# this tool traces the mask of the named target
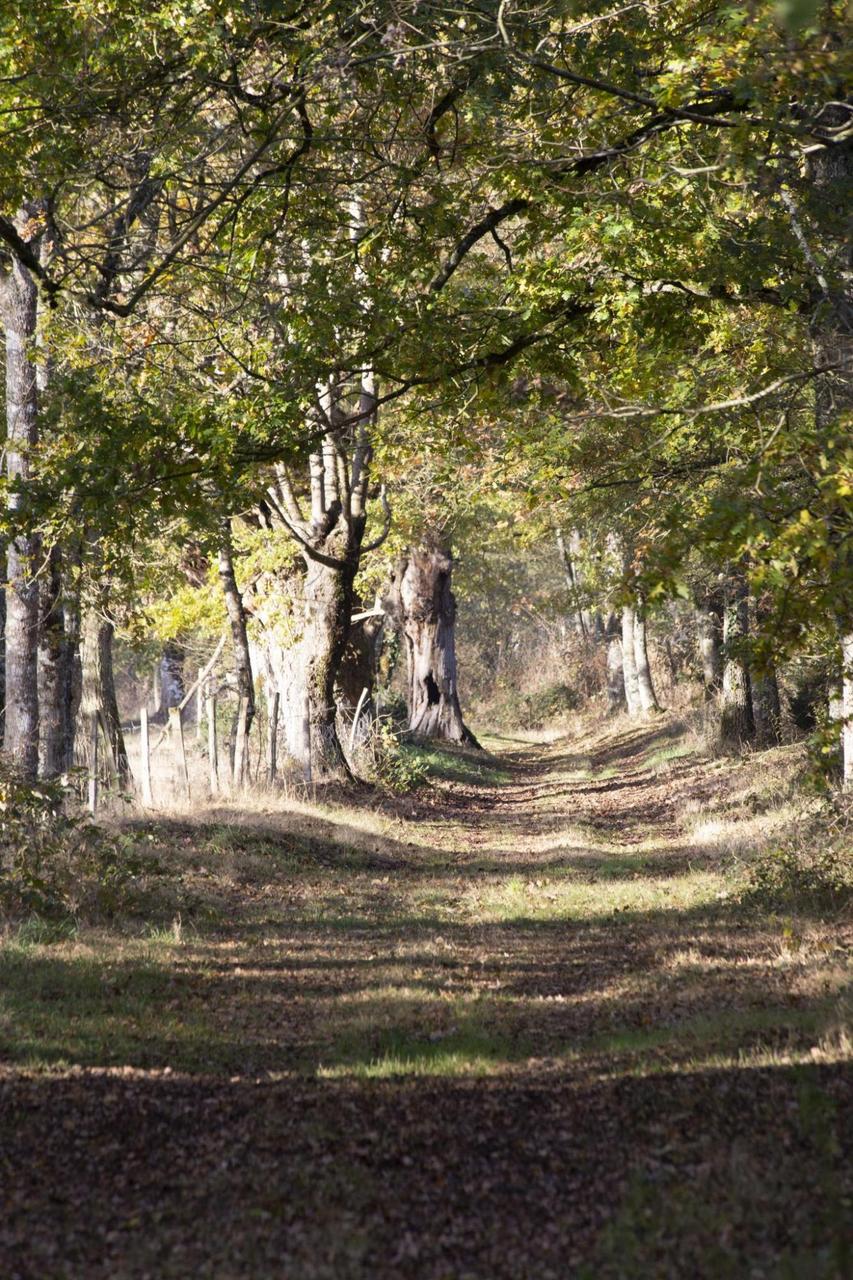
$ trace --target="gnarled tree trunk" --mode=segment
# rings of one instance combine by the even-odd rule
[[[452,558],[448,550],[438,545],[424,545],[410,551],[398,569],[395,591],[407,653],[409,686],[409,727],[411,732],[423,738],[432,738],[479,746],[475,737],[464,724],[458,695],[455,644],[456,603],[451,588]]]
[[[354,596],[353,585],[355,566],[330,566],[308,559],[305,570],[300,639],[286,654],[287,674],[281,691],[284,707],[284,722],[290,755],[308,765],[314,778],[345,781],[351,776],[337,732],[336,680],[347,644]]]

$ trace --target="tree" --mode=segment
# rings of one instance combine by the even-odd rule
[[[479,747],[476,738],[464,724],[458,693],[455,638],[456,602],[451,587],[452,557],[447,547],[434,540],[408,550],[397,569],[393,584],[393,606],[405,639],[408,670],[409,730],[418,737],[440,739]]]

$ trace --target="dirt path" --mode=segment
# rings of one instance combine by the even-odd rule
[[[434,759],[432,787],[390,805],[365,792],[351,808],[305,805],[131,825],[135,845],[154,851],[160,869],[140,881],[138,904],[158,929],[131,920],[55,942],[9,940],[0,951],[0,1271],[10,1277],[252,1277],[461,1280],[567,1277],[841,1277],[851,1261],[843,1252],[850,1200],[849,1042],[842,1038],[844,935],[838,920],[788,922],[732,901],[731,876],[717,846],[696,839],[695,815],[733,784],[720,769],[683,753],[665,726],[543,745],[495,740],[492,760],[454,754]]]

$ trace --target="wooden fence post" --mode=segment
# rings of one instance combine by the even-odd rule
[[[151,778],[150,755],[150,740],[148,711],[146,707],[140,707],[140,758],[142,793],[143,804],[149,807],[153,807],[153,798]]]
[[[185,796],[188,801],[191,797],[190,786],[181,714],[179,708],[173,706],[169,711],[169,731],[173,742],[177,744],[179,760]]]
[[[267,758],[267,777],[270,784],[275,782],[277,774],[277,737],[280,695],[276,689],[268,701],[268,723]]]
[[[248,748],[247,735],[247,726],[249,702],[248,697],[242,696],[239,700],[237,722],[233,769],[233,785],[238,788],[244,785],[246,772]]]
[[[98,793],[98,776],[99,718],[98,711],[91,713],[90,722],[90,747],[88,793],[88,811],[93,815],[97,813]]]
[[[206,699],[207,713],[207,733],[210,789],[212,795],[218,794],[219,788],[218,765],[217,730],[216,719],[216,696],[211,692]]]

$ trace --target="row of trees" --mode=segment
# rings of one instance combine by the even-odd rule
[[[621,566],[616,608],[625,697],[653,708],[644,634],[646,612],[668,595],[695,591],[705,607],[708,655],[724,641],[726,713],[732,736],[744,737],[772,683],[773,665],[806,648],[823,650],[842,691],[848,777],[853,767],[849,253],[844,228],[850,186],[851,130],[843,74],[845,6],[752,4],[574,4],[304,3],[267,8],[228,0],[55,4],[40,0],[1,19],[4,185],[2,306],[7,355],[5,751],[29,776],[66,766],[78,704],[99,711],[118,771],[126,770],[109,658],[115,619],[137,617],[158,592],[216,573],[225,598],[237,687],[252,718],[257,675],[282,698],[288,746],[297,755],[306,718],[319,773],[347,773],[336,725],[357,618],[396,564],[395,600],[410,656],[411,725],[416,731],[464,737],[453,658],[449,539],[488,539],[481,496],[503,488],[514,519],[531,510],[553,511]],[[750,608],[749,659],[758,678],[738,686]]]

